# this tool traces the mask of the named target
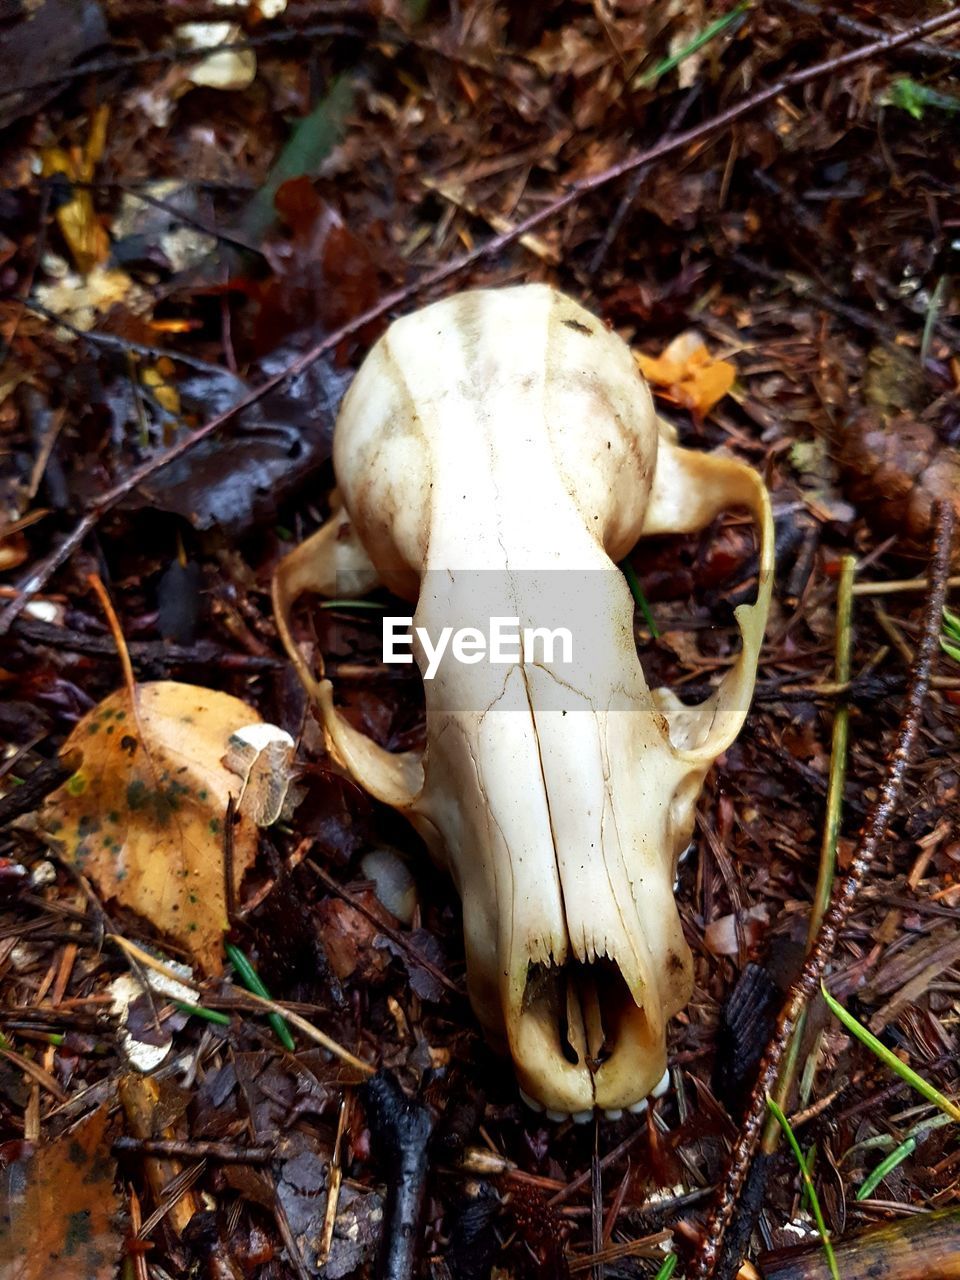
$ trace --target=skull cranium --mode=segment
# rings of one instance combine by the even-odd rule
[[[772,585],[772,522],[767,491],[755,471],[731,458],[685,450],[655,413],[650,393],[625,343],[571,299],[543,284],[458,294],[395,322],[369,353],[343,403],[335,432],[334,462],[344,508],[283,562],[273,585],[278,626],[302,679],[317,702],[330,752],[362,788],[407,816],[437,859],[451,870],[462,899],[470,996],[487,1033],[506,1042],[524,1092],[551,1111],[576,1114],[634,1106],[655,1088],[666,1067],[666,1023],[690,998],[691,960],[672,892],[677,859],[689,840],[704,774],[742,726],[751,695]],[[547,630],[572,622],[579,648],[563,671],[523,654],[507,664],[445,662],[425,687],[427,743],[424,753],[389,754],[353,728],[335,707],[329,680],[315,680],[289,631],[290,606],[306,590],[355,593],[378,582],[417,604],[413,623],[431,634],[498,613]],[[736,609],[743,646],[708,701],[690,708],[666,690],[648,690],[634,644],[632,595],[616,564],[646,535],[699,530],[729,506],[747,507],[759,527],[760,563],[756,603]]]

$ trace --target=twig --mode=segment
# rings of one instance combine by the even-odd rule
[[[919,731],[937,645],[952,544],[954,517],[951,505],[941,502],[936,505],[936,526],[929,590],[924,612],[922,636],[919,644],[896,746],[888,764],[882,787],[860,834],[856,851],[846,875],[837,881],[815,943],[781,1011],[738,1136],[731,1151],[712,1210],[703,1226],[699,1246],[688,1274],[688,1280],[709,1280],[713,1276],[725,1235],[762,1134],[766,1112],[766,1097],[775,1087],[783,1056],[801,1011],[819,987],[838,940],[895,813],[906,771]]]
[[[62,314],[28,298],[21,298],[20,303],[26,309],[63,328],[83,342],[125,355],[134,354],[156,361],[164,359],[180,363],[198,372],[221,378],[229,373],[226,368],[173,349],[149,346],[118,335],[80,328],[65,318]]]
[[[587,271],[590,277],[595,277],[603,265],[608,253],[616,240],[636,200],[642,185],[647,175],[647,166],[641,166],[634,174],[588,265]],[[678,104],[667,125],[667,137],[672,136],[681,126],[701,91],[699,82],[689,89]]]
[[[387,924],[366,907],[363,902],[350,893],[312,859],[308,859],[306,865],[329,890],[362,915],[380,932],[408,955],[415,964],[422,968],[451,993],[461,998],[464,994],[458,986],[437,966],[424,955],[401,933]]]
[[[16,818],[37,808],[46,797],[71,775],[71,771],[56,759],[45,761],[39,765],[17,786],[13,787],[7,795],[0,797],[0,830]]]
[[[332,35],[345,35],[360,37],[364,34],[363,29],[340,22],[323,22],[299,29],[285,29],[243,39],[195,48],[172,47],[120,56],[105,57],[27,81],[0,88],[0,98],[62,84],[91,75],[126,70],[155,63],[182,63],[201,62],[215,54],[245,51],[262,47],[281,45],[303,40],[319,39]]]
[[[815,19],[819,25],[833,25],[837,30],[873,39],[883,33],[881,29],[806,0],[777,0],[777,4]],[[911,47],[911,53],[921,57],[942,62],[960,62],[960,51],[936,44],[919,41]]]
[[[179,1139],[145,1139],[128,1136],[120,1136],[113,1141],[112,1150],[118,1154],[131,1153],[179,1158],[186,1160],[213,1159],[222,1163],[266,1164],[276,1156],[276,1147],[266,1145],[245,1146],[219,1141],[203,1141]]]
[[[422,1235],[421,1219],[423,1215],[428,1167],[428,1146],[433,1127],[433,1115],[423,1103],[407,1097],[392,1074],[382,1070],[363,1085],[360,1092],[373,1136],[375,1148],[382,1159],[388,1187],[381,1241],[377,1262],[377,1280],[412,1280],[415,1273],[416,1256]]]
[[[786,75],[766,87],[740,99],[710,119],[636,153],[622,161],[571,185],[563,195],[548,203],[505,231],[457,258],[426,273],[413,282],[384,295],[378,303],[359,314],[230,406],[164,452],[140,465],[98,499],[62,541],[20,584],[18,594],[0,614],[0,636],[5,635],[29,598],[41,590],[55,570],[65,562],[102,517],[130,492],[281,384],[302,374],[316,360],[411,298],[444,283],[486,257],[493,256],[579,202],[585,196],[658,160],[701,142],[785,94],[832,73],[839,72],[912,43],[960,20],[960,4],[938,15],[909,28]]]
[[[308,1037],[365,1077],[369,1077],[375,1074],[376,1068],[360,1059],[320,1030],[307,1020],[281,1003],[247,991],[244,998],[278,1014]]]
[[[275,656],[232,653],[211,641],[201,640],[190,646],[181,645],[160,641],[127,641],[128,654],[136,667],[148,666],[158,670],[167,670],[183,666],[197,666],[241,670],[248,672],[270,672],[286,665]],[[75,631],[64,627],[28,618],[21,618],[16,623],[13,634],[29,643],[50,646],[59,652],[66,651],[101,658],[117,659],[116,647],[110,636]]]

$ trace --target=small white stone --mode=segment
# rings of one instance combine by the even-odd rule
[[[54,624],[59,623],[61,616],[60,607],[52,601],[42,600],[35,600],[26,604],[23,611],[26,615],[39,621]]]
[[[660,1080],[652,1091],[652,1096],[656,1098],[662,1097],[668,1090],[670,1086],[669,1068],[664,1071]]]
[[[32,869],[30,875],[30,885],[33,890],[38,890],[55,882],[57,877],[56,869],[53,863],[46,859],[37,863]]]
[[[616,1121],[620,1120],[623,1115],[623,1110],[619,1108],[615,1109],[605,1109],[604,1114],[607,1120]]]
[[[396,853],[388,849],[377,849],[363,855],[360,865],[364,876],[374,883],[376,897],[396,918],[406,925],[411,925],[417,904],[417,894],[414,880],[407,865]]]
[[[572,1114],[572,1118],[575,1124],[581,1125],[589,1123],[593,1118],[594,1113],[592,1108],[578,1112]]]
[[[644,1098],[629,1106],[628,1110],[631,1114],[638,1115],[644,1114],[647,1110],[648,1106],[648,1102],[646,1098]]]
[[[570,1119],[570,1113],[555,1111],[556,1110],[547,1109],[545,1113],[547,1118],[552,1122],[559,1123],[566,1121]]]

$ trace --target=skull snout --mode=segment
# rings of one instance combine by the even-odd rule
[[[575,1114],[594,1109],[618,1110],[637,1105],[655,1088],[666,1067],[665,1027],[659,1009],[648,1004],[643,993],[633,990],[617,960],[602,956],[586,963],[572,958],[558,964],[530,965],[520,1011],[510,1031],[520,1086],[527,1095],[539,1101],[550,1111]]]

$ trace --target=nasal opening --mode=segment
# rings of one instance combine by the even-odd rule
[[[629,1043],[634,1051],[645,1043],[654,1050],[655,1041],[644,1009],[636,1003],[617,963],[607,957],[588,963],[571,960],[559,966],[538,964],[530,966],[522,1007],[523,1016],[552,1029],[562,1055],[572,1066],[584,1066],[594,1075],[614,1056],[618,1048]]]

